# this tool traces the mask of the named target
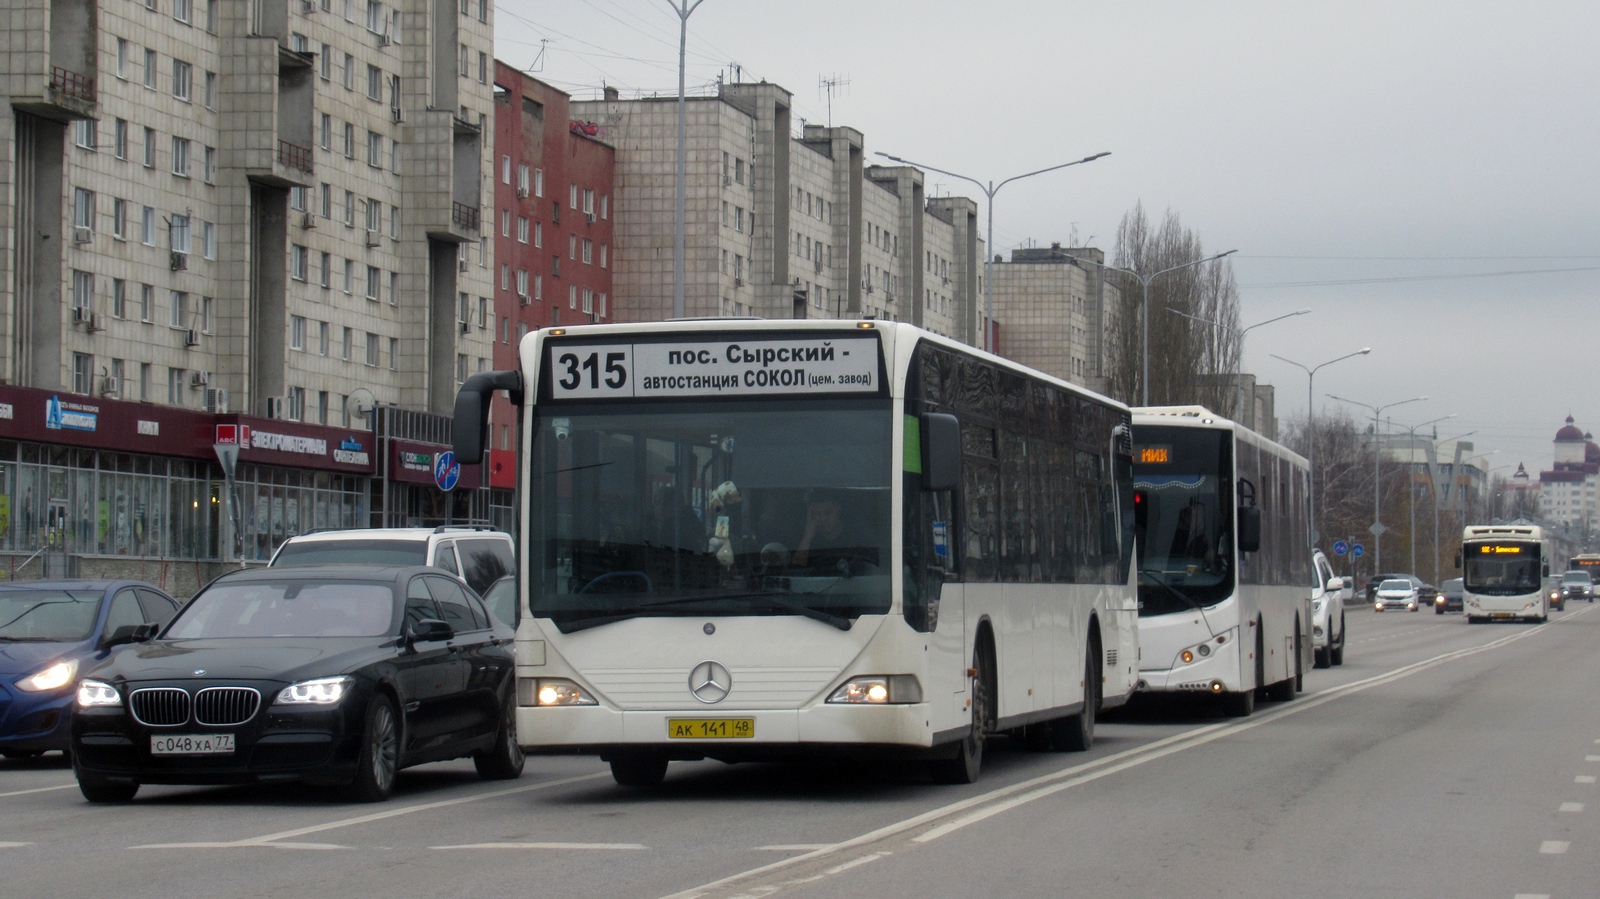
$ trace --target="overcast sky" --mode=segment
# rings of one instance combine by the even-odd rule
[[[1467,432],[1493,465],[1549,467],[1551,437],[1569,413],[1586,429],[1600,430],[1600,178],[1600,37],[1600,4],[1577,2],[1198,3],[952,2],[945,0],[706,0],[690,19],[688,85],[702,91],[735,62],[746,80],[766,79],[793,91],[797,116],[826,123],[829,109],[821,78],[848,79],[832,96],[832,122],[864,131],[868,148],[995,181],[1107,149],[1112,157],[1007,187],[996,201],[996,247],[1078,240],[1109,248],[1119,220],[1137,201],[1156,214],[1170,208],[1215,251],[1234,249],[1245,325],[1308,306],[1314,312],[1250,332],[1243,365],[1277,387],[1280,419],[1305,416],[1307,378],[1269,352],[1313,365],[1370,345],[1372,355],[1331,365],[1316,376],[1318,410],[1329,392],[1374,405],[1429,395],[1391,413],[1406,426],[1453,413],[1439,437]],[[676,91],[677,18],[662,0],[500,0],[496,55],[584,99],[610,83],[625,93]],[[929,191],[980,196],[943,176],[929,174]]]

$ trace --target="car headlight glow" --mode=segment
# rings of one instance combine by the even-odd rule
[[[292,684],[282,689],[276,697],[276,703],[283,705],[317,705],[328,706],[338,704],[350,690],[354,683],[354,678],[349,676],[337,676],[314,679]]]
[[[522,706],[554,707],[563,706],[591,706],[598,705],[597,700],[571,680],[563,678],[519,678],[518,683],[518,703]]]
[[[923,702],[923,695],[920,683],[914,675],[870,675],[854,677],[841,685],[826,699],[827,703],[858,704],[910,704]]]
[[[57,690],[71,684],[79,664],[76,659],[59,661],[17,682],[18,688],[28,692],[40,692]]]
[[[98,680],[84,679],[77,690],[76,705],[81,708],[121,706],[122,700],[119,691],[112,685]]]

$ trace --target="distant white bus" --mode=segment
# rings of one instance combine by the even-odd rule
[[[1537,525],[1499,525],[1495,526],[1469,526],[1464,529],[1460,560],[1463,571],[1463,610],[1468,623],[1482,623],[1490,620],[1511,619],[1543,622],[1548,619],[1549,595],[1542,585],[1550,572],[1550,549],[1546,534]]]
[[[518,741],[532,751],[598,754],[624,785],[659,783],[672,759],[746,760],[835,754],[927,759],[941,782],[969,782],[977,777],[987,736],[1003,731],[1051,749],[1086,749],[1100,709],[1124,703],[1135,683],[1137,659],[1129,410],[1112,400],[907,325],[881,322],[711,320],[542,329],[520,343],[520,371],[475,374],[458,396],[454,435],[463,462],[481,457],[487,395],[503,388],[520,404]]]
[[[1304,457],[1200,406],[1134,408],[1134,459],[1139,593],[1140,690],[1219,698],[1229,715],[1251,715],[1257,698],[1290,700],[1301,687],[1304,671],[1312,666],[1310,583],[1315,582],[1307,526],[1308,465]]]

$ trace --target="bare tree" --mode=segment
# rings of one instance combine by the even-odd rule
[[[1230,263],[1224,261],[1175,270],[1152,281],[1149,290],[1149,331],[1150,397],[1153,404],[1199,403],[1217,410],[1231,410],[1233,402],[1232,380],[1216,376],[1232,374],[1238,355],[1238,291]],[[1116,267],[1144,274],[1162,271],[1206,257],[1199,236],[1182,225],[1177,214],[1169,210],[1158,225],[1147,216],[1140,203],[1124,215],[1118,229],[1114,253]],[[1143,290],[1135,278],[1113,274],[1119,281],[1121,301],[1106,329],[1112,395],[1130,402],[1142,402],[1143,334]]]

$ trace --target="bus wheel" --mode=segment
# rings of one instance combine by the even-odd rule
[[[1255,706],[1255,692],[1252,688],[1235,693],[1226,693],[1221,696],[1222,711],[1226,716],[1239,718],[1248,717],[1253,713]]]
[[[664,779],[668,765],[668,759],[663,756],[644,754],[630,754],[616,756],[609,761],[614,780],[620,785],[632,787],[650,787],[660,785]]]
[[[953,758],[933,760],[929,772],[934,782],[944,784],[969,784],[977,782],[980,773],[987,734],[993,726],[994,712],[994,676],[995,668],[988,642],[981,639],[974,651],[973,670],[977,673],[970,678],[972,700],[971,727],[967,736],[958,743]]]
[[[1056,751],[1068,751],[1079,752],[1088,750],[1093,744],[1095,723],[1101,694],[1097,647],[1092,642],[1088,648],[1085,675],[1085,688],[1082,712],[1051,722],[1049,749]]]

